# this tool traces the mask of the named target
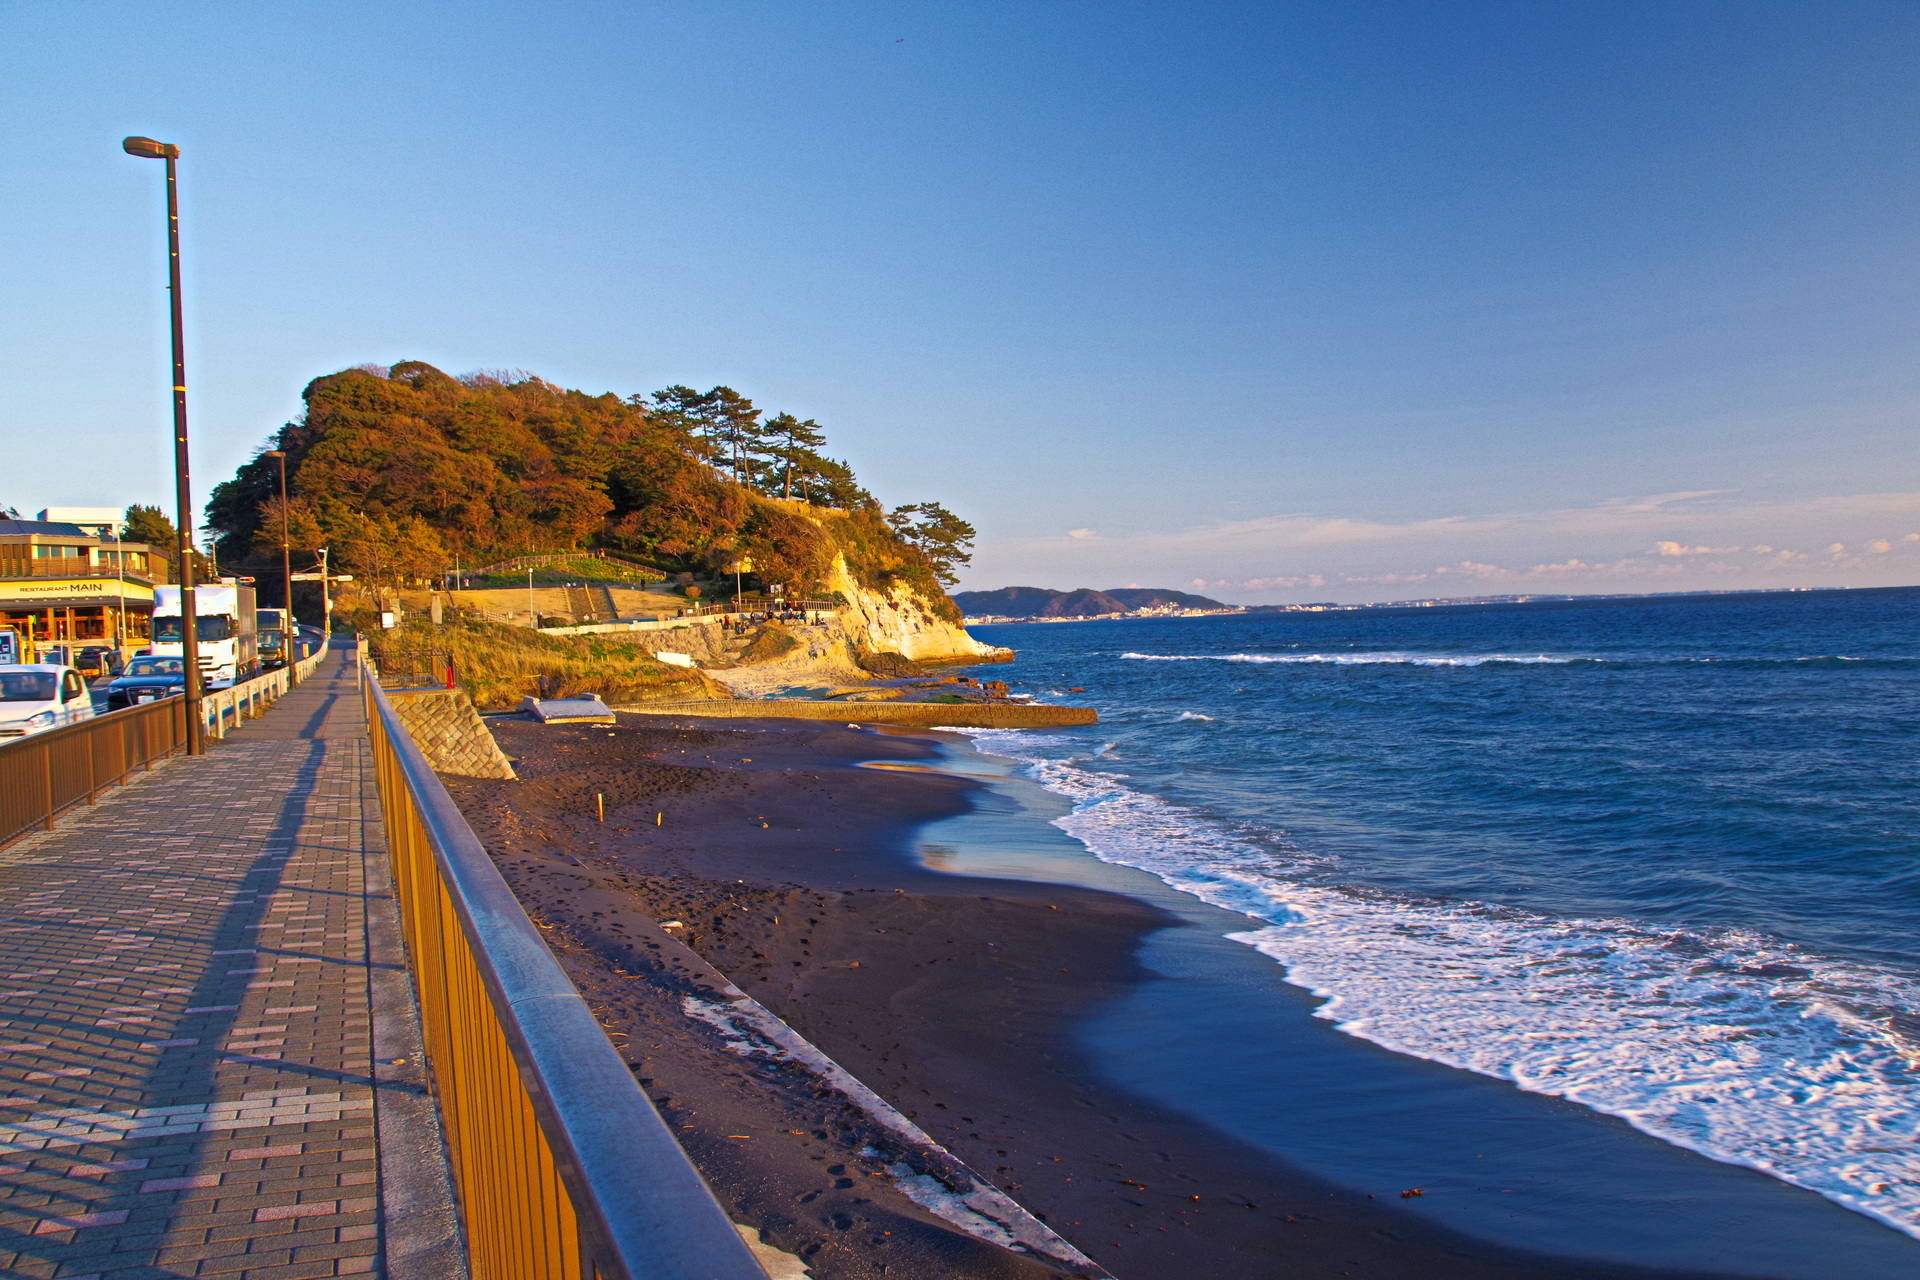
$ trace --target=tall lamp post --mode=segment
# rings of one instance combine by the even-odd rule
[[[280,496],[281,500],[284,599],[287,628],[292,628],[295,622],[293,614],[291,593],[290,544],[288,502],[286,478],[286,456],[283,450],[265,451],[262,456],[277,459],[279,466]]]
[[[176,162],[180,154],[179,146],[137,136],[123,139],[123,150],[131,156],[165,160],[173,369],[172,388],[173,394],[177,516],[176,534],[181,607],[187,752],[191,755],[203,754],[202,679],[198,661],[192,534],[193,528],[188,445],[177,196]]]

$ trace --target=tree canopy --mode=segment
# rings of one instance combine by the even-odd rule
[[[158,506],[136,504],[128,505],[124,515],[125,527],[121,537],[128,542],[149,544],[171,556],[176,544],[176,527]]]
[[[328,546],[334,566],[378,582],[414,581],[514,556],[595,546],[618,549],[671,570],[713,569],[745,551],[768,578],[803,588],[822,581],[833,552],[799,503],[844,513],[850,562],[876,573],[923,578],[934,596],[965,558],[973,529],[934,503],[914,504],[887,516],[845,463],[828,457],[820,424],[782,413],[767,418],[748,398],[723,385],[704,391],[678,385],[647,395],[615,396],[564,389],[530,374],[473,374],[458,378],[411,360],[384,370],[366,365],[315,379],[304,391],[305,412],[270,436],[257,455],[211,493],[206,515],[223,563],[277,559],[280,543],[279,470],[268,449],[286,453],[289,537],[297,554]]]
[[[938,580],[948,587],[957,583],[956,568],[971,563],[971,546],[977,533],[971,524],[959,518],[935,501],[899,506],[888,515],[888,522],[898,536],[925,556]]]

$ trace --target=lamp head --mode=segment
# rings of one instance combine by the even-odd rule
[[[285,455],[284,451],[273,450],[275,451],[263,451],[260,456],[268,458],[283,459]]]
[[[180,151],[176,145],[162,143],[149,138],[136,136],[123,139],[123,150],[130,155],[143,158],[168,159],[179,159]]]

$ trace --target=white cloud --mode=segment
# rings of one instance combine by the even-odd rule
[[[1482,584],[1511,583],[1517,590],[1579,590],[1582,584],[1649,582],[1652,590],[1736,586],[1877,585],[1920,582],[1920,568],[1911,555],[1920,533],[1902,535],[1897,546],[1878,532],[1889,524],[1920,521],[1920,493],[1868,493],[1788,501],[1752,500],[1724,490],[1689,490],[1567,508],[1422,516],[1410,519],[1319,513],[1282,513],[1171,530],[1096,534],[1092,529],[981,546],[966,585],[991,588],[1010,582],[1183,582],[1272,598],[1365,600],[1425,582],[1434,596],[1486,593]],[[1819,559],[1781,546],[1787,541],[1826,547]],[[1849,555],[1850,545],[1874,553]]]
[[[1318,573],[1295,577],[1256,578],[1233,584],[1244,590],[1260,592],[1306,587],[1318,589],[1326,586],[1326,579]],[[1204,580],[1196,580],[1195,586],[1205,586]]]
[[[1715,547],[1703,545],[1689,546],[1679,542],[1669,541],[1655,542],[1654,553],[1664,557],[1673,557],[1708,554],[1734,554],[1746,549],[1738,546],[1724,547]],[[1754,551],[1766,551],[1765,547],[1754,547]]]

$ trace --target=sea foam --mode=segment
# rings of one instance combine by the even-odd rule
[[[1026,763],[1037,780],[1075,805],[1057,824],[1104,861],[1140,868],[1209,902],[1271,923],[1233,936],[1283,964],[1291,981],[1327,999],[1315,1014],[1385,1048],[1483,1074],[1623,1118],[1646,1133],[1717,1159],[1760,1169],[1920,1237],[1920,1046],[1903,1031],[1919,1023],[1920,987],[1906,977],[1737,930],[1680,930],[1615,919],[1563,919],[1486,903],[1429,899],[1329,883],[1329,866],[1043,753],[1054,740],[1017,730],[971,732],[981,750]]]

